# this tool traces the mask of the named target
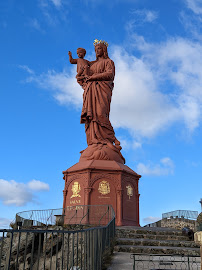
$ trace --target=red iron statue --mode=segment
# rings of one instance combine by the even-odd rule
[[[89,160],[114,160],[120,163],[126,163],[120,151],[121,149],[120,143],[115,136],[114,130],[109,119],[111,98],[114,85],[115,69],[114,62],[109,58],[107,49],[108,43],[104,41],[95,39],[94,43],[96,56],[96,60],[91,62],[85,59],[86,50],[82,48],[77,48],[78,59],[73,59],[71,51],[69,54],[69,59],[71,64],[77,64],[77,76],[76,74],[77,81],[82,87],[84,91],[83,96],[83,106],[81,116],[81,123],[85,123],[85,129],[88,147],[84,150],[81,153],[80,161]]]
[[[65,183],[65,187],[63,193],[63,208],[69,207],[70,208],[79,207],[83,212],[83,205],[112,205],[116,216],[116,226],[139,226],[139,198],[138,183],[141,176],[124,164],[126,160],[122,157],[120,142],[116,139],[114,130],[109,119],[111,99],[114,85],[115,69],[114,62],[109,58],[107,50],[108,44],[104,41],[96,39],[94,43],[96,56],[96,61],[89,61],[85,59],[86,50],[82,48],[77,48],[78,59],[73,59],[70,51],[69,58],[71,64],[77,64],[77,72],[76,79],[83,89],[83,105],[81,115],[81,123],[84,123],[88,146],[85,150],[81,151],[80,161],[63,172]],[[65,223],[69,222],[68,216],[65,216]],[[70,220],[74,225],[75,220]],[[87,222],[94,222],[92,219]]]

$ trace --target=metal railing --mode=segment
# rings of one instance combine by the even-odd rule
[[[162,220],[159,220],[155,222],[146,225],[143,227],[161,227],[162,221],[168,219],[175,219],[179,218],[180,219],[184,219],[188,222],[193,222],[193,224],[196,220],[198,215],[198,213],[197,211],[181,210],[175,210],[177,211],[173,211],[165,213],[162,214]]]
[[[157,221],[153,223],[147,224],[143,227],[161,227],[161,220]]]
[[[38,226],[36,227],[43,226],[41,227],[48,226],[59,225],[63,226],[65,224],[75,224],[97,226],[104,225],[108,224],[111,219],[114,218],[114,211],[112,206],[106,205],[79,205],[77,206],[72,206],[64,208],[56,209],[39,210],[35,210],[20,212],[16,214],[16,218],[14,223],[19,224],[21,223],[21,227],[27,227],[29,228],[33,226]]]
[[[44,229],[40,227],[35,227],[31,229],[27,229],[23,228],[23,224],[27,225],[28,220],[34,221],[35,215],[34,210],[30,218],[32,219],[26,219],[19,215],[17,216],[21,218],[22,226],[21,230],[6,230],[0,229],[0,269],[3,270],[16,269],[23,270],[27,269],[34,270],[54,270],[58,269],[63,270],[101,270],[103,262],[103,257],[106,251],[111,250],[115,233],[115,215],[112,206],[98,207],[86,207],[80,209],[80,211],[85,209],[82,216],[78,209],[74,209],[74,212],[67,219],[71,224],[80,225],[80,223],[90,227],[88,228],[78,230],[78,226],[72,226],[73,230],[66,230],[60,226],[58,229],[51,229],[48,227]],[[44,224],[40,219],[37,222]],[[53,217],[54,211],[49,217]],[[95,213],[96,217],[91,216]],[[53,225],[56,224],[54,220]]]
[[[151,254],[152,255],[144,254],[131,254],[131,259],[133,259],[133,270],[140,270],[149,269],[153,270],[158,269],[158,270],[165,269],[174,269],[179,270],[183,269],[192,270],[200,270],[201,260],[200,256],[191,256],[173,255],[169,255],[165,254],[161,255],[157,255]]]
[[[177,211],[173,211],[165,213],[162,214],[162,219],[167,218],[173,217],[177,217],[181,218],[183,217],[189,219],[195,219],[193,220],[197,219],[198,213],[198,211],[182,210],[175,210]]]

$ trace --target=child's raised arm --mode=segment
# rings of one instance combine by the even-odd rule
[[[77,64],[77,59],[73,59],[72,56],[72,54],[70,50],[68,53],[69,56],[69,60],[71,64]]]

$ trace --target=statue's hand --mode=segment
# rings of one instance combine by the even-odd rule
[[[69,56],[72,56],[72,54],[70,50],[68,53]]]
[[[96,79],[94,75],[94,74],[91,76],[85,76],[86,81],[95,81]]]
[[[91,80],[91,76],[86,75],[84,78],[85,81],[87,82]]]

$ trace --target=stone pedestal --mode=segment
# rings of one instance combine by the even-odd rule
[[[65,171],[63,171],[65,183],[65,187],[63,193],[64,197],[63,204],[63,209],[70,206],[89,205],[112,205],[116,216],[116,226],[139,226],[139,198],[138,183],[140,176],[127,166],[116,161],[102,160],[90,160],[88,161],[81,161],[76,164]]]
[[[198,244],[200,245],[200,249],[201,263],[201,270],[202,270],[202,231],[198,231],[200,232],[196,232],[194,235],[194,241]]]

